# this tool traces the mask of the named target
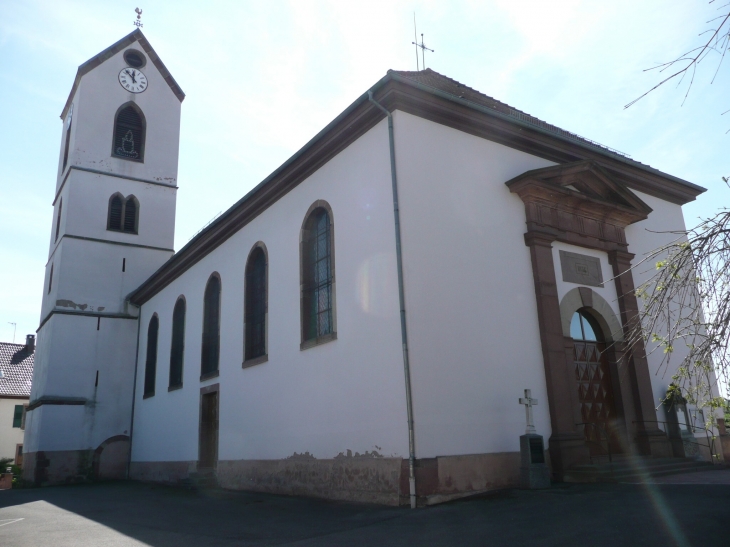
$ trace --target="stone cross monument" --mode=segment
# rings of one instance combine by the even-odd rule
[[[520,437],[521,461],[521,480],[523,487],[533,489],[546,488],[550,487],[550,472],[545,460],[543,436],[536,434],[533,415],[533,406],[537,405],[537,399],[532,398],[530,389],[524,389],[524,398],[519,398],[518,403],[525,406],[526,418],[526,433]]]
[[[532,407],[538,404],[538,400],[531,397],[531,389],[525,389],[524,391],[525,397],[519,399],[519,403],[525,406],[526,414],[526,435],[536,434],[536,429],[534,425],[533,416],[533,412]]]

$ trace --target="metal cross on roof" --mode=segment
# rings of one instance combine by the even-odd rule
[[[426,68],[425,63],[425,51],[427,50],[431,52],[434,52],[434,50],[429,48],[425,46],[423,38],[424,34],[422,32],[421,35],[421,41],[420,43],[416,42],[412,42],[412,44],[416,46],[417,50],[415,51],[418,52],[418,48],[421,48],[423,70],[427,69]],[[418,57],[417,55],[417,59],[418,61]]]
[[[141,22],[141,15],[143,11],[139,7],[135,8],[135,12],[137,13],[137,17],[133,24],[139,28],[144,26]]]

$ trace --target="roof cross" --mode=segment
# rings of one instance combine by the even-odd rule
[[[424,34],[422,32],[421,34],[421,41],[420,43],[416,42],[412,42],[412,44],[416,46],[417,50],[416,49],[417,54],[418,52],[419,47],[421,49],[422,59],[423,70],[427,69],[426,68],[425,63],[425,51],[427,50],[431,52],[434,52],[434,50],[429,48],[425,46],[423,38]],[[418,58],[417,56],[417,60],[418,62]]]

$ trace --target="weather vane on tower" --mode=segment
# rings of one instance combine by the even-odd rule
[[[141,15],[143,11],[139,7],[135,8],[135,12],[137,13],[137,17],[135,21],[133,23],[136,27],[140,28],[144,26],[143,25],[141,21]]]

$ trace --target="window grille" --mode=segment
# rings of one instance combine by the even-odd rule
[[[204,311],[202,341],[201,370],[201,376],[218,371],[219,361],[220,337],[220,311],[221,285],[219,277],[215,274],[210,277],[205,290],[204,301]]]
[[[183,371],[185,324],[186,304],[184,298],[180,297],[176,302],[173,313],[171,352],[170,359],[170,365],[169,386],[170,388],[183,386]]]
[[[266,324],[267,298],[266,275],[266,255],[261,247],[257,247],[250,255],[246,269],[245,320],[245,359],[247,360],[266,355]]]
[[[144,387],[144,397],[149,397],[155,394],[156,371],[157,357],[157,347],[159,323],[158,316],[154,314],[148,326],[147,348]]]
[[[138,109],[131,105],[129,105],[118,112],[115,122],[114,136],[113,155],[122,158],[142,161],[143,157],[145,134],[145,125],[143,117]]]
[[[307,221],[302,253],[303,267],[303,340],[311,340],[333,332],[332,313],[332,287],[331,230],[329,215],[323,208],[315,210]]]

